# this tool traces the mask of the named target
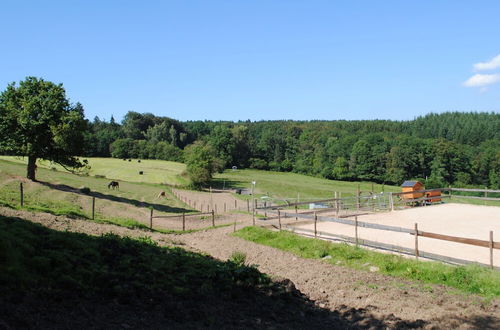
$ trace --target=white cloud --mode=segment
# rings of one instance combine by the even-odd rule
[[[482,62],[474,64],[473,66],[476,71],[488,70],[492,70],[498,68],[500,68],[500,54],[487,62]]]
[[[500,81],[500,74],[475,74],[464,82],[463,85],[467,87],[481,87],[489,85],[496,83]]]

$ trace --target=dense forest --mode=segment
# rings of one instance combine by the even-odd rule
[[[332,179],[347,180],[366,180],[396,184],[408,179],[421,179],[429,187],[453,185],[466,186],[470,185],[500,189],[500,113],[466,113],[452,112],[440,114],[431,114],[408,121],[371,120],[355,121],[246,121],[234,122],[192,121],[182,122],[166,117],[159,117],[149,113],[128,112],[120,125],[112,117],[109,122],[96,118],[88,124],[85,156],[155,159],[183,161],[193,146],[202,147],[215,158],[219,169],[232,167],[266,169],[278,171],[289,171]]]

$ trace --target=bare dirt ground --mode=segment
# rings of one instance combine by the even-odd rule
[[[500,241],[500,207],[450,203],[423,207],[418,207],[391,212],[375,213],[358,216],[358,220],[371,223],[381,224],[413,229],[415,223],[418,223],[418,230],[460,237],[479,239],[489,241],[489,231],[496,233],[496,241]],[[418,242],[419,250],[436,254],[488,264],[490,256],[488,248],[428,238],[420,237]],[[359,227],[358,232],[360,238],[410,248],[414,248],[414,236],[406,233],[391,232]],[[317,231],[339,234],[354,237],[354,227],[332,222],[318,222]],[[494,250],[493,264],[500,267],[500,254],[499,250]],[[297,225],[297,228],[313,229],[313,224]]]
[[[500,299],[488,303],[478,296],[455,294],[445,287],[424,285],[400,280],[374,273],[354,270],[316,260],[298,258],[292,254],[269,247],[259,245],[231,236],[232,226],[182,235],[169,235],[125,228],[47,214],[13,210],[0,207],[0,214],[19,217],[38,223],[53,229],[99,235],[110,232],[123,236],[137,237],[142,236],[149,236],[161,245],[180,245],[185,248],[206,253],[223,260],[227,259],[235,251],[246,252],[248,263],[257,264],[260,270],[276,277],[290,279],[301,292],[314,300],[319,307],[339,313],[345,317],[354,319],[359,327],[370,327],[365,321],[376,319],[380,321],[376,328],[395,327],[411,328],[419,327],[433,329],[441,328],[482,329],[500,329]]]

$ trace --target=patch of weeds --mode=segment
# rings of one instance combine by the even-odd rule
[[[246,254],[242,252],[238,251],[236,251],[232,253],[229,259],[230,261],[239,266],[241,266],[245,265],[246,258]]]

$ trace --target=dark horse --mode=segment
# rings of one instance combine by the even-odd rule
[[[116,181],[111,181],[108,185],[108,189],[112,189],[111,188],[115,189],[119,189],[119,183]]]

